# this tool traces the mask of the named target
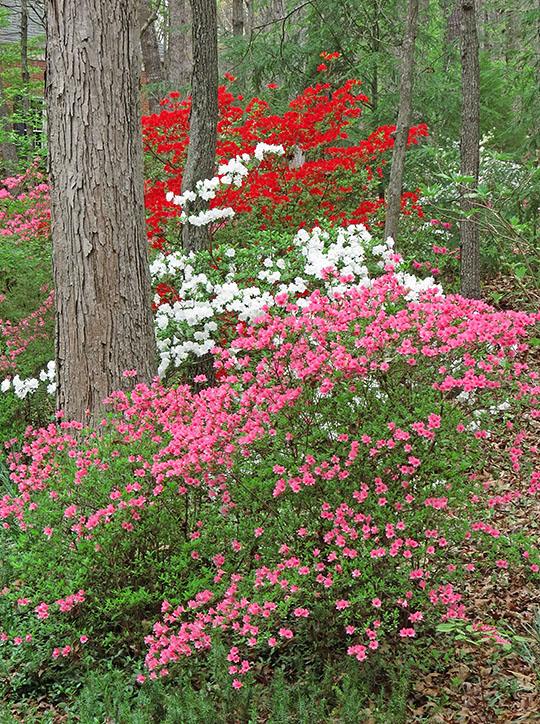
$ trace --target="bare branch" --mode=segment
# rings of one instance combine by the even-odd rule
[[[140,30],[140,36],[142,36],[150,26],[157,20],[159,11],[161,4],[161,0],[158,0],[155,8],[153,12],[150,16],[142,26]]]

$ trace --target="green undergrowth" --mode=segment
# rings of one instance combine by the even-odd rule
[[[411,687],[412,661],[396,659],[389,668],[374,657],[372,666],[367,670],[351,660],[335,662],[331,667],[305,669],[305,660],[298,658],[271,670],[268,665],[261,665],[258,680],[236,693],[230,686],[229,676],[216,655],[212,655],[209,677],[204,681],[192,676],[189,670],[173,685],[159,679],[140,689],[126,672],[112,666],[98,666],[80,678],[42,691],[36,690],[9,711],[4,698],[5,711],[0,717],[0,724],[12,724],[23,721],[27,724],[42,724],[61,721],[71,724],[196,724],[351,724],[374,721],[378,724],[398,724],[406,722],[407,697]],[[44,710],[44,700],[52,707]]]
[[[436,631],[430,636],[407,647],[407,653],[396,648],[392,661],[373,655],[370,667],[361,667],[354,661],[335,658],[327,666],[307,665],[303,657],[285,658],[275,667],[262,661],[255,680],[235,693],[229,685],[227,669],[217,653],[211,653],[204,680],[196,670],[188,670],[174,683],[159,679],[139,688],[125,663],[106,661],[81,671],[74,669],[71,679],[51,681],[23,696],[18,704],[8,703],[5,681],[0,689],[0,724],[166,724],[423,724],[464,721],[464,696],[468,691],[472,703],[467,715],[480,717],[466,721],[502,722],[513,706],[516,722],[536,722],[535,712],[518,712],[519,697],[533,685],[517,677],[511,671],[527,661],[532,649],[529,640],[524,654],[519,645],[507,651],[495,650],[488,654],[471,641],[456,645]],[[484,689],[485,696],[474,701],[474,691]],[[492,671],[490,680],[482,680],[482,672]],[[533,664],[539,665],[535,654]]]

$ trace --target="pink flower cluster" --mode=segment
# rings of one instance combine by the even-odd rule
[[[347,652],[361,662],[386,639],[404,642],[418,635],[425,620],[465,619],[470,615],[458,578],[473,573],[468,552],[488,537],[493,553],[492,568],[503,571],[517,565],[507,552],[491,516],[496,508],[520,501],[483,484],[455,454],[456,428],[469,455],[480,454],[486,438],[475,436],[478,421],[493,434],[512,435],[507,460],[530,478],[530,495],[540,488],[540,473],[532,467],[523,435],[491,415],[490,406],[514,394],[533,416],[540,405],[540,388],[525,359],[527,333],[540,318],[517,312],[498,313],[484,303],[428,292],[413,302],[391,272],[364,288],[329,298],[316,291],[302,310],[285,297],[282,307],[265,312],[251,325],[239,324],[231,348],[214,350],[219,383],[196,394],[187,387],[137,386],[131,396],[116,391],[109,399],[116,414],[83,441],[70,435],[72,424],[65,421],[28,434],[21,452],[11,455],[11,478],[19,494],[0,499],[0,515],[8,535],[11,525],[39,533],[44,544],[65,545],[67,559],[89,543],[103,559],[107,550],[113,559],[118,540],[128,540],[135,552],[144,528],[169,536],[159,541],[160,556],[180,542],[194,576],[204,571],[206,586],[179,605],[163,600],[160,617],[145,638],[149,678],[171,675],[184,658],[201,655],[212,648],[217,634],[228,646],[227,660],[235,689],[251,674],[254,661],[271,647],[293,646],[307,636],[314,619],[325,610],[328,638],[347,634]],[[525,560],[532,573],[540,560],[535,544],[527,544]],[[86,599],[83,591],[56,601],[61,609]],[[109,480],[91,498],[84,491],[94,480]],[[42,602],[34,611],[45,626],[49,607]],[[176,524],[164,530],[161,517],[168,511]],[[55,510],[45,522],[41,509]]]

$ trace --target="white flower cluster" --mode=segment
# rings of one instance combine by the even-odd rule
[[[371,236],[363,225],[352,225],[346,228],[339,228],[335,242],[329,244],[330,234],[316,227],[309,233],[303,229],[298,232],[295,242],[305,259],[305,274],[319,279],[323,279],[323,270],[332,267],[342,276],[354,276],[356,285],[363,286],[369,281],[369,272],[365,262],[366,247],[371,240]],[[346,287],[341,284],[336,285],[333,280],[326,286],[332,286],[335,291],[343,291]],[[386,246],[374,247],[372,254],[376,256],[386,250]]]
[[[220,178],[221,183],[228,185],[234,184],[238,187],[242,185],[244,178],[249,174],[249,168],[244,164],[250,162],[250,155],[246,153],[229,160],[226,164],[219,165],[217,174]]]
[[[47,392],[52,395],[56,390],[55,361],[48,362],[46,370],[42,370],[39,374],[39,379],[33,378],[21,379],[18,374],[11,378],[4,379],[0,385],[0,391],[3,392],[13,389],[14,393],[18,398],[23,399],[29,394],[33,394],[38,388],[41,382],[47,382]]]
[[[158,374],[162,377],[171,364],[176,367],[182,364],[191,353],[201,356],[210,351],[217,343],[212,334],[219,329],[216,320],[227,311],[240,321],[250,322],[262,314],[263,308],[275,306],[275,296],[287,294],[294,298],[308,289],[314,282],[325,289],[326,294],[334,295],[355,287],[371,286],[372,282],[368,265],[383,269],[394,257],[394,243],[391,238],[379,245],[370,247],[371,236],[362,225],[355,225],[332,231],[333,241],[329,232],[316,228],[309,233],[303,229],[298,232],[293,242],[304,262],[302,275],[274,287],[282,278],[287,263],[284,258],[274,259],[268,256],[262,260],[262,268],[257,275],[260,281],[272,287],[268,290],[256,286],[242,287],[235,281],[236,269],[231,260],[225,281],[213,282],[203,273],[196,273],[194,269],[195,254],[184,255],[180,252],[158,257],[151,265],[151,273],[155,284],[161,279],[173,277],[178,280],[176,288],[180,301],[159,306],[156,316],[157,343],[160,357]],[[401,270],[396,262],[396,275],[399,281],[410,290],[406,299],[417,299],[423,290],[435,287],[442,293],[432,278],[421,280]],[[348,282],[324,273],[331,267],[342,277],[350,277]],[[223,255],[232,260],[237,252],[232,248],[224,250]],[[300,297],[294,301],[300,307],[308,305],[310,301]],[[157,295],[154,302],[160,303]]]
[[[330,267],[336,270],[341,277],[352,277],[351,281],[343,282],[331,277],[326,280],[325,287],[328,294],[343,293],[352,287],[360,288],[371,285],[372,281],[368,266],[374,262],[379,269],[384,270],[387,264],[392,263],[397,280],[411,291],[406,295],[407,300],[416,300],[426,289],[435,288],[442,294],[442,287],[436,284],[432,276],[422,280],[400,268],[400,263],[395,261],[394,240],[390,237],[380,244],[370,247],[371,236],[363,225],[353,225],[338,230],[336,240],[328,245],[329,233],[317,227],[309,234],[304,230],[299,231],[296,238],[301,245],[299,249],[306,260],[305,273],[318,279],[323,278],[323,270]]]
[[[222,209],[216,208],[207,210],[195,215],[188,215],[190,216],[183,215],[189,224],[196,226],[203,226],[214,222],[220,219],[231,218],[234,216],[234,210],[230,207],[226,207]]]
[[[282,145],[268,144],[262,142],[257,144],[254,153],[255,158],[262,162],[265,153],[271,153],[279,155],[284,155],[285,151]]]
[[[166,200],[176,205],[183,206],[199,197],[205,200],[210,200],[216,197],[216,189],[221,185],[232,185],[241,186],[249,171],[247,164],[251,159],[250,154],[244,153],[231,159],[226,163],[219,166],[215,177],[198,181],[196,185],[196,191],[188,190],[179,195],[175,195],[172,191],[166,192]],[[232,218],[235,212],[231,207],[220,209],[213,209],[190,215],[182,213],[179,220],[183,223],[189,223],[195,226],[203,226],[225,218]],[[285,153],[283,146],[261,143],[256,144],[254,155],[258,161],[262,161],[264,154],[270,153],[281,155]]]

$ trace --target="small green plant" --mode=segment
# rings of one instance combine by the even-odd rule
[[[533,614],[531,622],[523,622],[522,627],[526,635],[517,635],[512,630],[512,637],[513,649],[527,664],[534,673],[536,677],[536,682],[540,687],[540,607],[536,606],[533,610]]]

